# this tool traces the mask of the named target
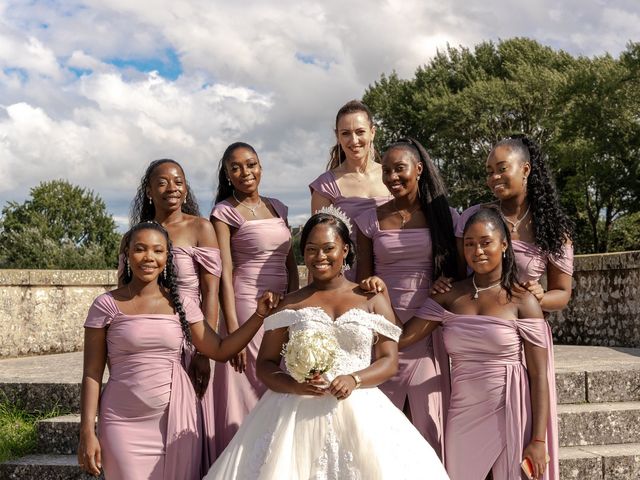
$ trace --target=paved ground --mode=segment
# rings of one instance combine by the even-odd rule
[[[37,383],[73,383],[80,382],[82,371],[83,352],[71,353],[28,357],[0,360],[0,383],[14,382]],[[568,346],[555,346],[556,371],[560,372],[629,369],[638,369],[640,365],[640,349],[600,347]]]

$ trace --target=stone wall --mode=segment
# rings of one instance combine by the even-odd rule
[[[96,296],[116,286],[116,271],[0,270],[0,357],[67,352],[82,350],[83,331],[81,327],[89,307]],[[549,317],[557,344],[640,347],[640,251],[613,254],[577,256],[575,261],[574,290],[571,302],[566,310]],[[301,286],[306,284],[306,270],[300,267]]]
[[[572,298],[567,309],[553,314],[550,318],[555,342],[559,344],[574,345],[593,345],[617,347],[640,347],[640,251],[618,253],[577,256],[575,260],[574,283]]]

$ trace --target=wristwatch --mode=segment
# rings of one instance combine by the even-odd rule
[[[355,373],[350,373],[349,375],[353,378],[355,382],[355,386],[354,389],[358,389],[361,385],[362,381],[361,377],[359,375]]]

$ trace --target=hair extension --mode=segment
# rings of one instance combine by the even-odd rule
[[[351,100],[340,108],[337,113],[335,123],[335,129],[337,133],[338,123],[341,117],[348,114],[357,113],[364,113],[367,117],[369,123],[372,128],[374,124],[373,116],[368,106],[362,102],[357,100]],[[330,158],[327,166],[327,170],[332,170],[338,166],[346,160],[346,155],[340,146],[339,140],[336,140],[336,144],[330,149]],[[380,158],[378,154],[375,150],[372,143],[370,148],[373,149],[373,160],[378,163],[380,163]]]
[[[171,159],[159,159],[151,162],[142,177],[135,196],[131,204],[130,211],[130,227],[139,224],[140,222],[154,220],[156,212],[154,204],[148,202],[147,190],[149,186],[151,178],[155,169],[159,166],[166,163],[171,163],[177,166],[184,174],[184,170],[179,163]],[[196,216],[200,216],[199,208],[195,196],[188,183],[185,176],[185,184],[187,197],[180,210],[184,213]]]
[[[165,288],[169,291],[174,310],[178,314],[183,334],[187,342],[191,344],[191,334],[189,325],[186,318],[186,314],[178,292],[178,288],[175,279],[175,275],[173,257],[171,250],[172,245],[167,231],[160,223],[153,221],[144,221],[137,224],[124,234],[122,243],[125,255],[129,250],[131,240],[136,233],[145,230],[153,230],[161,233],[165,238],[167,245],[167,252],[166,275],[159,275],[157,280],[159,285]],[[128,284],[132,279],[132,275],[128,273],[125,267],[120,277],[122,285]],[[125,262],[129,261],[125,256]]]
[[[344,243],[349,248],[345,261],[349,268],[353,266],[356,256],[355,246],[349,235],[349,230],[342,220],[332,215],[325,213],[316,213],[310,217],[304,226],[301,233],[300,248],[300,253],[304,256],[305,247],[309,236],[314,227],[320,224],[326,224],[331,225],[338,234]]]
[[[425,149],[418,141],[412,138],[403,138],[389,146],[385,151],[385,155],[395,149],[402,149],[411,154],[418,163],[422,164],[423,170],[418,181],[418,191],[421,208],[430,226],[429,231],[432,244],[433,269],[432,276],[434,280],[443,275],[455,278],[459,276],[457,265],[457,254],[453,223],[449,206],[445,184],[438,170]]]
[[[500,283],[502,288],[506,291],[508,300],[511,300],[513,287],[518,284],[517,275],[517,266],[515,260],[515,255],[512,247],[509,229],[501,213],[497,207],[490,205],[481,208],[472,215],[465,224],[463,232],[463,236],[471,225],[478,223],[492,224],[500,233],[501,239],[507,241],[507,248],[502,260],[502,269]]]
[[[573,236],[573,223],[560,205],[556,187],[540,147],[532,140],[524,136],[513,136],[497,143],[492,151],[501,146],[505,146],[518,152],[523,163],[528,162],[532,168],[527,179],[527,200],[531,209],[532,223],[536,245],[541,248],[543,252],[554,255],[561,254],[563,246],[567,240],[571,240]]]
[[[244,142],[234,142],[227,147],[224,152],[222,157],[219,162],[218,169],[218,183],[215,201],[216,204],[232,196],[234,189],[230,182],[226,169],[226,163],[231,160],[231,158],[236,150],[242,148],[249,150],[258,158],[256,150],[250,145]]]

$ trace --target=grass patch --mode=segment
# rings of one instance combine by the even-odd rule
[[[13,458],[19,457],[35,451],[37,442],[36,421],[42,419],[50,418],[63,414],[58,407],[46,412],[31,414],[8,402],[0,402],[0,463]]]

